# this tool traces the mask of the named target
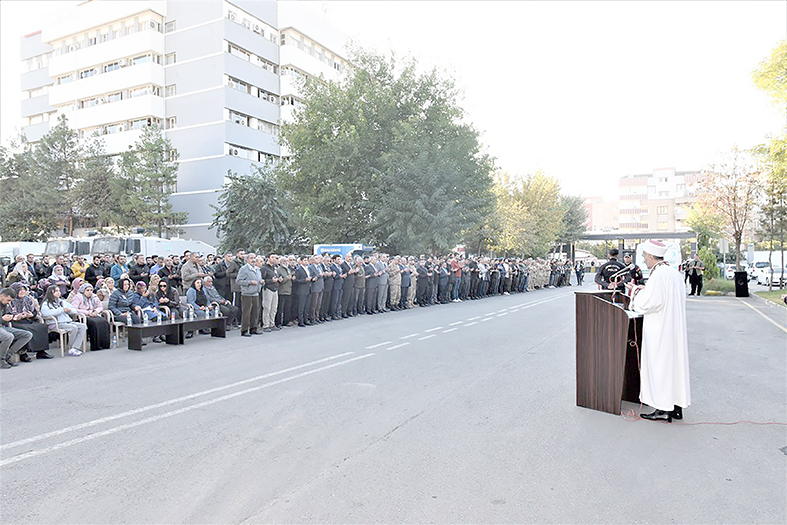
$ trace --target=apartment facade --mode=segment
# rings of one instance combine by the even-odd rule
[[[673,168],[658,168],[647,174],[634,174],[619,178],[617,201],[606,201],[600,197],[590,197],[585,200],[585,206],[589,210],[588,231],[615,231],[621,233],[685,232],[692,230],[686,223],[690,209],[696,197],[697,184],[701,181],[702,175],[701,171],[677,171]]]
[[[83,138],[98,133],[103,138],[108,155],[118,155],[138,140],[145,125],[159,125],[178,152],[178,186],[170,198],[175,210],[189,212],[188,224],[181,225],[185,237],[216,244],[216,232],[208,229],[228,172],[249,173],[252,164],[276,164],[286,154],[278,140],[280,124],[292,118],[293,110],[301,103],[297,80],[312,75],[335,80],[347,69],[342,54],[347,39],[321,16],[296,2],[254,1],[92,0],[60,12],[37,31],[22,38],[21,57],[25,66],[20,85],[26,97],[22,102],[23,132],[31,143],[39,140],[62,113]]]

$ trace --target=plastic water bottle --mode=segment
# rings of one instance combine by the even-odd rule
[[[117,335],[113,335],[112,338],[111,344],[111,348],[116,348],[117,346]]]
[[[149,320],[147,315],[144,311],[142,316],[143,318],[143,326],[148,326],[149,324]]]
[[[171,322],[174,323],[175,321],[175,315],[173,312],[171,315]]]
[[[218,304],[215,308],[215,317],[218,318],[221,316],[220,306],[219,308]]]
[[[163,314],[162,312],[158,312],[157,323],[159,325],[161,325],[163,321]]]
[[[127,326],[131,326],[132,324],[132,317],[130,312],[127,312],[126,315],[126,322]]]

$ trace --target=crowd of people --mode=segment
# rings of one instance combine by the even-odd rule
[[[258,255],[241,250],[219,256],[187,252],[182,255],[152,256],[136,255],[129,262],[124,255],[95,255],[89,265],[83,256],[20,256],[1,272],[0,312],[4,324],[0,329],[0,364],[4,369],[17,365],[11,357],[18,352],[20,362],[32,362],[31,353],[41,360],[53,357],[47,352],[52,332],[65,332],[69,356],[81,356],[83,344],[89,344],[91,350],[109,349],[112,320],[140,323],[164,318],[205,317],[217,308],[226,319],[229,328],[239,328],[245,337],[295,326],[303,327],[352,317],[531,291],[541,288],[571,285],[572,274],[576,274],[576,282],[581,285],[585,268],[582,262],[539,259],[470,257],[454,254],[439,257],[390,255],[377,253],[358,255]]]

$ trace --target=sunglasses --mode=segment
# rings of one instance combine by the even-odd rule
[[[163,283],[158,286],[161,288],[166,288],[167,286],[167,285]]]

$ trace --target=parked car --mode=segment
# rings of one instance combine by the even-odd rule
[[[755,263],[755,277],[758,284],[769,286],[771,283],[771,275],[773,275],[773,281],[774,285],[778,285],[782,279],[787,281],[787,268],[782,275],[782,269],[776,266],[772,267],[768,266],[768,262],[764,263]]]
[[[733,280],[736,269],[736,265],[734,264],[728,264],[726,268],[723,273],[724,277],[729,280]],[[747,271],[749,280],[754,279],[752,271],[748,267],[746,263],[741,263],[741,271]]]

